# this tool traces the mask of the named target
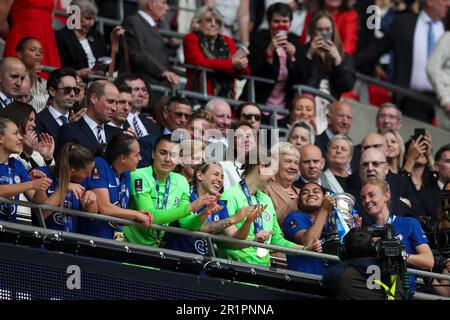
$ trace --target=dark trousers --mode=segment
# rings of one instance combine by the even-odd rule
[[[435,112],[434,105],[420,101],[410,98],[403,98],[399,104],[400,105],[400,109],[404,115],[431,124],[433,119],[435,116]],[[425,93],[423,94],[432,98],[436,96],[431,93]]]

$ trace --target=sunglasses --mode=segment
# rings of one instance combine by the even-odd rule
[[[77,95],[80,94],[81,89],[78,87],[72,87],[66,86],[68,87],[58,88],[56,89],[61,90],[62,90],[65,96],[66,95],[67,95],[71,93],[72,90],[76,96]]]
[[[261,115],[257,114],[244,114],[243,112],[242,116],[247,120],[251,120],[253,118],[257,121],[261,121]]]

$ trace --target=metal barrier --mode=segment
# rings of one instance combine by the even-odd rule
[[[189,231],[189,230],[152,224],[149,228],[157,230],[195,237],[206,238],[210,245],[214,242],[223,243],[221,242],[232,243],[236,245],[259,247],[275,251],[289,254],[305,256],[315,258],[325,259],[329,261],[339,262],[340,260],[337,256],[309,251],[295,249],[268,244],[247,240],[241,240],[225,236],[214,235],[202,232],[194,231]],[[112,217],[100,214],[96,214],[75,210],[46,205],[23,201],[7,199],[7,198],[0,197],[0,202],[15,204],[32,208],[38,210],[40,215],[42,215],[42,211],[45,210],[76,216],[108,222],[112,222],[123,225],[134,226],[141,226],[143,225],[137,222],[121,218]],[[408,268],[406,271],[412,274],[423,277],[430,277],[441,280],[446,280],[450,281],[450,276],[419,270]],[[254,267],[254,265],[246,264],[250,267]]]

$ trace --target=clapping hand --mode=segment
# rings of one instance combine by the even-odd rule
[[[36,147],[36,151],[40,153],[44,159],[48,161],[53,159],[53,157],[55,146],[54,140],[52,136],[47,133],[41,133],[39,136],[40,140],[37,144]]]
[[[260,230],[255,236],[254,241],[261,243],[264,243],[269,240],[273,232],[273,230],[272,230],[268,232],[264,230]]]

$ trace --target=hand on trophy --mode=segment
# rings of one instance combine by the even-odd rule
[[[335,200],[333,196],[331,195],[326,195],[323,200],[322,205],[322,210],[323,208],[326,212],[330,213],[333,211],[335,204]]]
[[[357,228],[361,228],[363,223],[362,219],[363,218],[358,215],[353,215],[354,223],[355,227]]]

